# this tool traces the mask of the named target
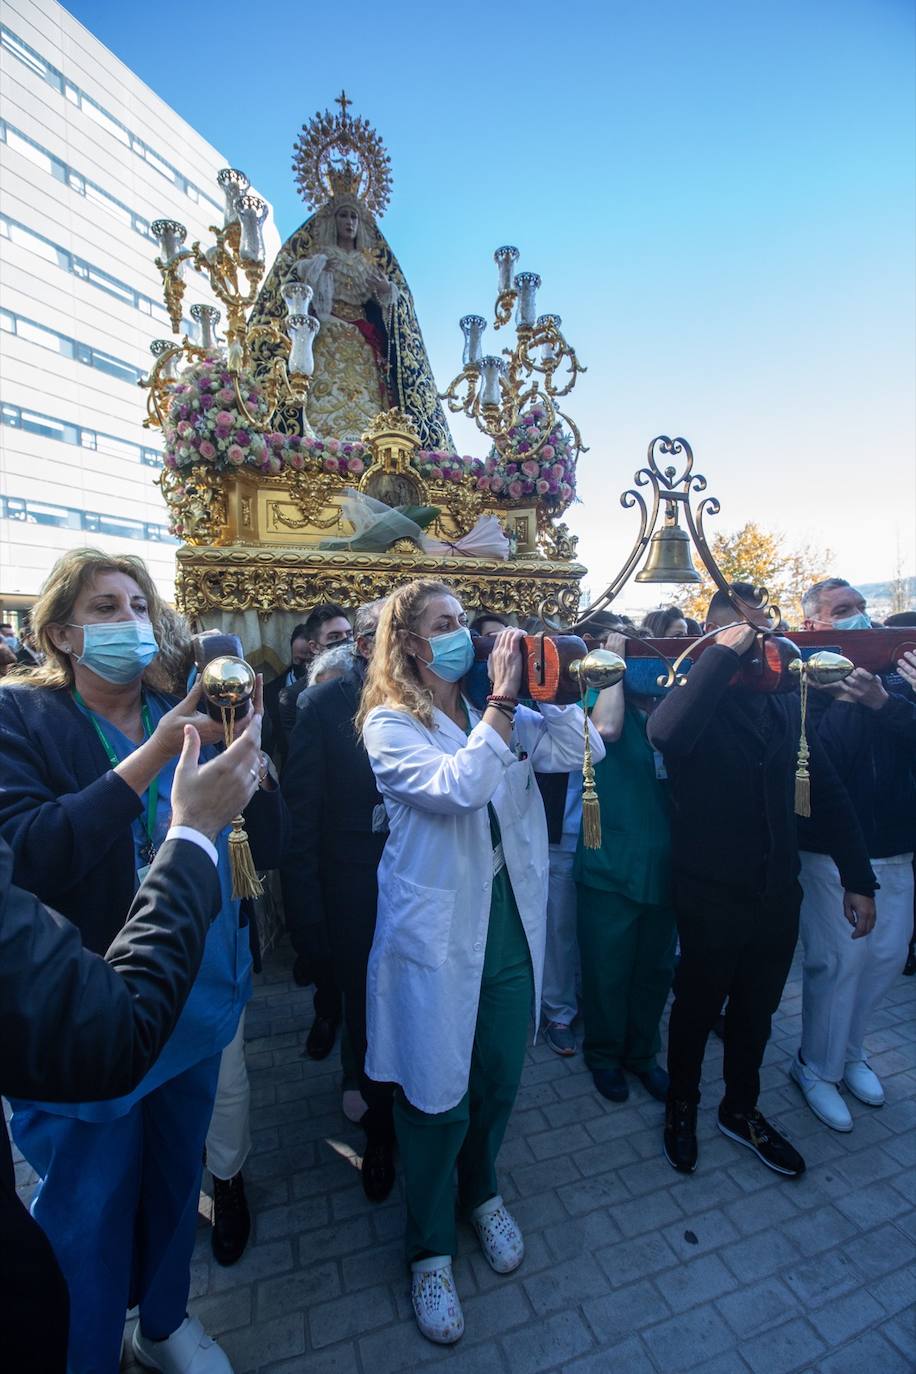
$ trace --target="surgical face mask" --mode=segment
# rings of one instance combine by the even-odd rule
[[[857,630],[872,628],[872,622],[869,616],[863,612],[859,612],[854,615],[839,619],[833,620],[833,628],[840,631]]]
[[[457,682],[468,672],[474,661],[474,649],[469,629],[463,625],[454,631],[431,638],[420,636],[430,645],[432,653],[432,661],[426,665],[439,678],[448,682]]]
[[[4,641],[11,651],[18,652],[20,645],[20,639],[15,635],[4,637]]]
[[[135,681],[158,654],[159,648],[152,625],[147,621],[127,620],[127,621],[93,623],[71,627],[83,629],[84,639],[83,654],[77,658],[78,662],[109,683],[123,685]]]

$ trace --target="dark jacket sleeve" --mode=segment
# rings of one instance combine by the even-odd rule
[[[0,834],[15,852],[17,877],[23,887],[45,894],[74,886],[99,864],[142,809],[141,798],[111,769],[81,790],[57,796],[48,784],[43,765],[44,749],[53,748],[53,740],[34,741],[28,724],[20,717],[16,690],[0,690]],[[108,767],[99,745],[100,771]]]
[[[916,746],[916,703],[899,695],[891,694],[887,702],[877,711],[873,713],[878,728],[898,739],[904,745],[905,751],[911,754]]]
[[[312,953],[326,946],[325,917],[319,863],[325,732],[318,718],[318,708],[309,696],[299,710],[283,775],[283,790],[289,809],[291,820],[290,844],[284,870],[284,900],[287,924],[294,947],[299,954]]]
[[[271,791],[258,787],[244,812],[245,825],[255,866],[260,871],[281,867],[288,849],[290,828],[288,807],[279,787],[275,786]]]
[[[665,756],[673,757],[689,755],[714,715],[720,700],[739,667],[739,656],[727,646],[711,645],[698,659],[690,671],[684,686],[670,690],[649,717],[647,732],[651,744]]]
[[[829,852],[837,866],[844,889],[866,895],[873,895],[878,885],[869,860],[867,844],[850,798],[817,731],[807,730],[810,753],[811,802],[812,815],[816,816],[820,832],[828,837]]]
[[[278,719],[288,741],[293,734],[298,718],[298,702],[301,695],[308,687],[307,678],[302,678],[280,692],[278,704]]]
[[[184,839],[164,843],[133,903],[126,923],[103,958],[84,950],[76,927],[10,882],[13,859],[9,848],[0,840],[0,1091],[11,1096],[54,1101],[92,1100],[117,1097],[132,1091],[151,1067],[175,1025],[198,970],[209,925],[221,906],[220,887],[215,866],[200,846]]]

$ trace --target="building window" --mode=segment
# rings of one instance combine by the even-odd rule
[[[142,540],[175,545],[178,541],[170,535],[166,526],[125,517],[85,511],[55,504],[0,495],[0,518],[23,523],[66,529],[83,530],[91,533],[136,540]]]
[[[70,444],[156,469],[163,467],[161,456],[153,449],[96,430],[32,411],[5,402],[0,404],[0,424]]]

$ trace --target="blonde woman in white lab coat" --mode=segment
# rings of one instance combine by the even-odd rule
[[[535,711],[518,705],[522,676],[521,630],[507,629],[499,635],[490,658],[491,694],[482,715],[463,698],[459,684],[473,663],[473,647],[462,605],[447,585],[419,580],[392,593],[384,608],[357,719],[387,812],[390,834],[380,863],[378,917],[367,982],[368,1075],[397,1085],[395,1123],[407,1195],[407,1250],[412,1272],[412,1300],[420,1331],[431,1340],[447,1344],[460,1338],[465,1325],[450,1266],[456,1251],[456,1170],[458,1205],[475,1228],[486,1260],[497,1273],[510,1273],[523,1259],[524,1239],[498,1193],[495,1163],[519,1084],[531,1019],[537,1025],[545,940],[548,849],[545,815],[533,771],[567,771],[581,766],[584,724],[580,708],[544,706]],[[590,725],[593,758],[603,758],[604,744]]]

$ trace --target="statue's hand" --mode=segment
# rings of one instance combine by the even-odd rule
[[[295,266],[296,274],[300,280],[306,282],[314,287],[327,262],[327,255],[317,254],[310,257],[298,260]]]

